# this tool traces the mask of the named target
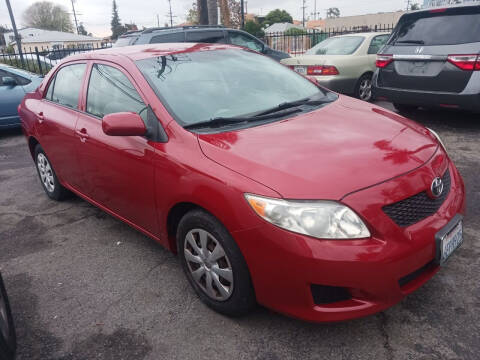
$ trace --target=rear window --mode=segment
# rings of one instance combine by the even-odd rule
[[[407,45],[415,44],[428,45],[450,45],[468,43],[480,42],[480,13],[460,14],[430,13],[426,13],[424,18],[407,18],[399,23],[389,44]]]
[[[363,42],[366,38],[362,36],[343,36],[341,37],[332,37],[325,40],[321,42],[306,52],[307,55],[349,55],[354,53]]]

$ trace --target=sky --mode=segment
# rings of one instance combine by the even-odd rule
[[[123,24],[132,22],[138,25],[148,27],[157,26],[157,13],[161,27],[167,22],[169,7],[168,0],[117,0],[119,15]],[[103,37],[111,35],[110,25],[112,6],[112,0],[74,0],[75,8],[78,15],[78,20],[83,23],[87,31],[95,36]],[[338,7],[343,16],[392,11],[406,8],[406,0],[317,0],[317,10],[321,17],[325,17],[326,9],[330,7]],[[302,0],[245,0],[248,12],[263,15],[277,8],[284,9],[290,13],[294,19],[302,20]],[[175,16],[174,23],[178,24],[184,22],[187,11],[195,0],[171,0],[172,11]],[[18,28],[24,25],[22,14],[29,5],[33,4],[36,0],[10,0]],[[5,0],[0,0],[0,25],[7,25],[10,29],[11,25],[6,5]],[[305,14],[313,18],[315,0],[305,0]],[[70,12],[72,12],[71,0],[50,0],[51,2],[62,5]],[[421,0],[411,0],[416,3]]]

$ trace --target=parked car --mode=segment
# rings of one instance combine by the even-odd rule
[[[16,348],[16,337],[14,323],[4,283],[0,273],[0,360],[12,360],[15,358]]]
[[[371,83],[372,77],[375,70],[376,55],[388,38],[388,33],[373,32],[371,33],[363,33],[344,35],[331,37],[324,40],[306,52],[303,56],[290,58],[282,60],[281,63],[290,67],[297,72],[303,75],[314,76],[320,84],[334,91],[346,94],[353,95],[361,100],[368,101],[372,100]]]
[[[27,95],[20,107],[23,130],[46,195],[58,201],[74,193],[149,236],[179,255],[186,276],[202,301],[219,312],[230,315],[246,314],[257,302],[285,314],[312,321],[338,321],[368,315],[390,307],[431,278],[462,242],[462,216],[465,211],[465,193],[463,181],[437,135],[419,124],[374,105],[331,92],[282,65],[253,51],[230,45],[184,43],[131,46],[75,55],[50,72],[36,92]]]
[[[480,111],[480,6],[462,6],[428,9],[405,14],[401,17],[388,42],[377,57],[377,70],[374,77],[374,91],[377,96],[385,98],[392,102],[401,113],[407,114],[419,107],[441,107]]]
[[[261,53],[278,61],[291,57],[286,53],[272,49],[259,39],[244,31],[235,29],[226,28],[222,26],[199,26],[188,26],[157,28],[152,28],[141,31],[130,32],[120,37],[114,45],[114,47],[155,43],[178,43],[182,42],[201,43],[223,43],[246,47],[250,49]]]
[[[18,115],[17,108],[26,93],[33,91],[41,82],[43,78],[35,74],[8,66],[9,65],[0,64],[0,129],[20,126],[20,119]]]

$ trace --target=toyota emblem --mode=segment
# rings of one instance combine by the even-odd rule
[[[433,197],[437,198],[441,196],[443,192],[444,186],[442,179],[438,177],[436,177],[433,181],[431,185],[431,193],[433,196]]]

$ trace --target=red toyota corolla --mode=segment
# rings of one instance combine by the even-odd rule
[[[257,302],[274,310],[309,321],[337,321],[368,315],[393,305],[431,278],[462,242],[462,220],[465,209],[464,184],[435,132],[377,106],[330,92],[267,57],[235,46],[199,44],[165,44],[118,48],[85,53],[67,59],[53,69],[35,92],[27,95],[19,108],[23,128],[43,186],[49,198],[60,200],[72,192],[136,228],[178,254],[191,285],[207,305],[224,314],[239,315],[248,312]]]

